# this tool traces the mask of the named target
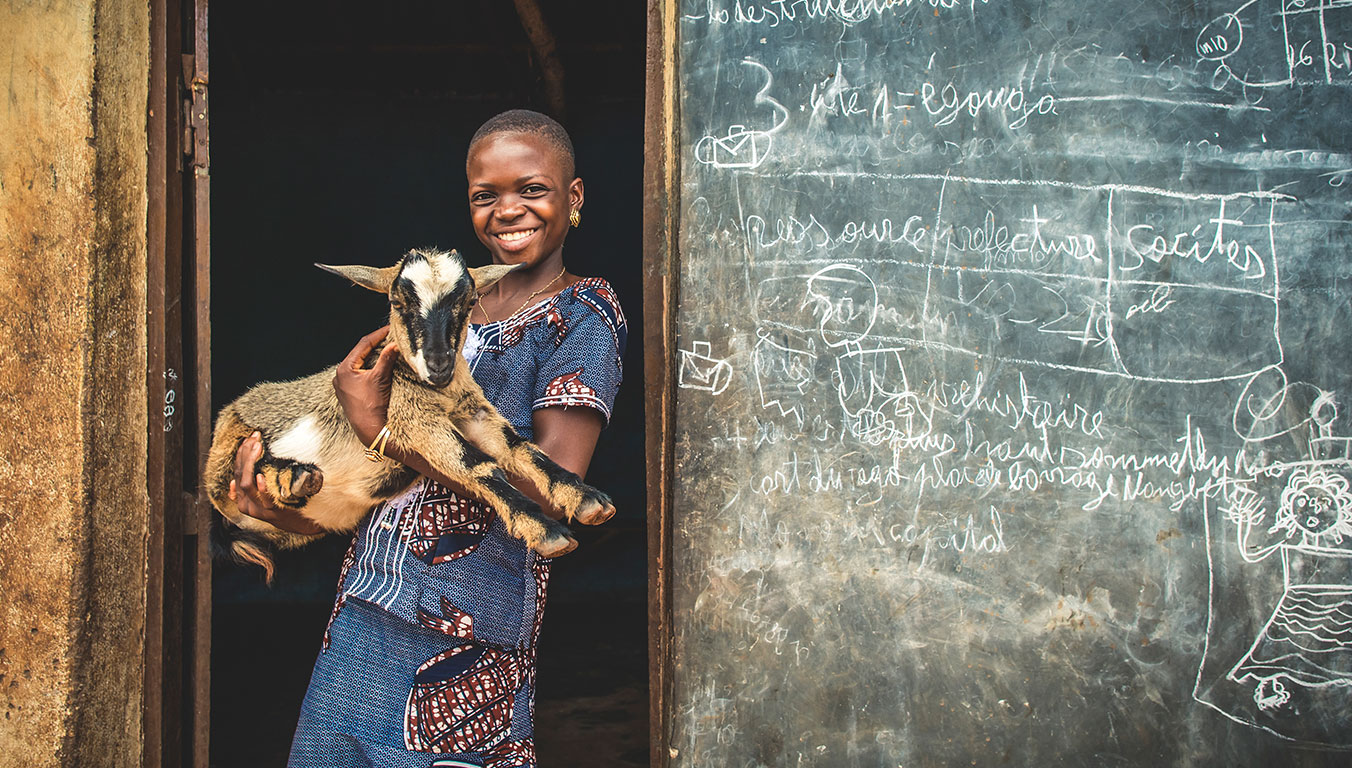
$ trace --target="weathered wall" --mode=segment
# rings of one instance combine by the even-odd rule
[[[144,0],[56,0],[41,4],[0,0],[0,71],[5,96],[0,111],[0,323],[5,353],[0,356],[0,710],[0,766],[138,765],[141,757],[147,501],[145,360],[146,102],[149,57],[148,6]]]

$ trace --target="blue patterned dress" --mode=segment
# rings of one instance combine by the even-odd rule
[[[348,766],[517,768],[536,765],[533,736],[535,650],[544,607],[550,563],[507,534],[501,520],[486,506],[460,497],[431,480],[421,480],[402,496],[375,508],[358,532],[344,562],[334,612],[303,705],[289,764],[293,768]],[[628,326],[609,283],[590,277],[506,320],[472,327],[464,352],[485,395],[524,437],[533,438],[532,415],[536,409],[561,406],[594,408],[608,419],[620,379]]]

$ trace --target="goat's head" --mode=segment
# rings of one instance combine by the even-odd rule
[[[469,323],[469,316],[478,296],[518,265],[492,265],[468,269],[458,253],[428,249],[410,250],[392,267],[343,266],[315,265],[347,278],[356,284],[388,295],[390,308],[390,341],[398,346],[405,361],[422,380],[435,387],[445,386],[452,378]]]

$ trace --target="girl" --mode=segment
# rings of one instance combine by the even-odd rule
[[[425,475],[408,493],[375,509],[360,529],[345,560],[334,611],[303,705],[289,764],[293,766],[465,766],[501,768],[536,765],[533,742],[534,660],[550,565],[506,533],[498,517],[445,478],[437,476],[421,457],[391,444],[385,452]],[[477,301],[464,354],[487,397],[524,437],[532,439],[563,467],[584,476],[618,388],[627,329],[622,312],[607,281],[569,275],[562,258],[568,227],[579,225],[584,196],[569,136],[557,122],[539,113],[515,109],[490,119],[473,135],[467,157],[470,211],[475,232],[498,264],[522,264]],[[358,438],[369,444],[383,426],[395,349],[388,345],[370,370],[360,366],[386,333],[384,328],[362,339],[339,367],[334,387]],[[237,452],[233,494],[242,511],[292,531],[310,533],[314,527],[296,515],[271,508],[258,489],[252,465],[262,453],[261,440],[250,437]],[[541,502],[532,487],[522,489]],[[547,514],[562,514],[541,503]]]

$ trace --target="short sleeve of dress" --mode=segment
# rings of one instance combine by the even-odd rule
[[[585,406],[599,411],[608,423],[614,401],[622,376],[622,359],[627,337],[627,325],[613,291],[606,281],[592,277],[570,287],[568,298],[560,301],[550,312],[549,325],[554,333],[555,345],[539,363],[533,410],[557,406]]]

